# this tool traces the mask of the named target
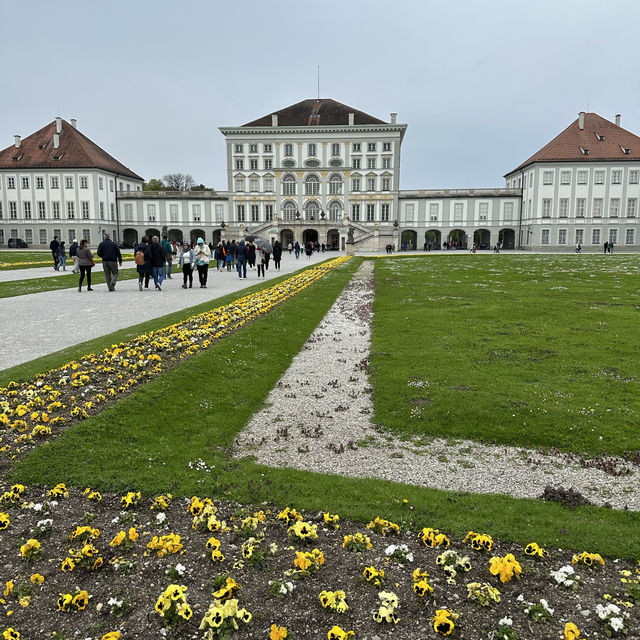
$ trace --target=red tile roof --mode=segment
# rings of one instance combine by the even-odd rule
[[[272,127],[272,115],[278,115],[278,126],[348,126],[350,113],[354,114],[354,125],[387,124],[386,122],[363,112],[331,99],[307,99],[269,114],[241,126],[244,127]]]
[[[640,160],[640,137],[607,120],[596,113],[584,113],[584,129],[579,129],[579,118],[574,121],[562,132],[522,164],[506,175],[510,174],[536,162],[546,162],[621,161]],[[629,149],[629,153],[625,154],[622,148]],[[583,153],[583,149],[588,150],[588,154]]]
[[[56,125],[55,120],[38,131],[23,139],[19,148],[14,145],[0,151],[0,169],[8,169],[23,170],[43,168],[56,169],[95,168],[142,181],[143,179],[106,152],[66,121],[62,119],[62,128],[59,136],[59,147],[55,149],[53,143],[53,135],[56,131]],[[53,157],[60,157],[56,161]]]

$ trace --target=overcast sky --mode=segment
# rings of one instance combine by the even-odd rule
[[[78,119],[78,129],[146,180],[172,172],[190,172],[196,181],[223,191],[227,188],[225,146],[219,126],[236,126],[317,94],[317,64],[320,68],[320,97],[332,98],[385,120],[398,111],[398,121],[409,125],[402,148],[401,189],[504,186],[503,175],[522,162],[572,122],[580,110],[592,110],[611,120],[620,112],[623,127],[640,135],[639,1],[533,0],[526,2],[433,0],[324,0],[318,3],[291,0],[175,1],[0,0],[0,56],[3,76],[0,92],[0,149],[13,144],[13,134],[27,136],[59,116]]]

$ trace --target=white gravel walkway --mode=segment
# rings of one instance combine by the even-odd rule
[[[2,329],[3,346],[0,350],[0,370],[8,368],[103,335],[241,290],[263,280],[257,278],[256,270],[247,270],[247,279],[239,279],[235,270],[219,272],[210,266],[207,289],[199,288],[197,273],[194,273],[194,289],[183,290],[181,271],[163,283],[161,292],[155,291],[152,278],[149,291],[139,292],[137,278],[118,282],[115,293],[108,292],[106,284],[95,285],[93,292],[86,292],[86,282],[81,294],[76,287],[1,299],[0,304],[0,325]],[[281,271],[274,271],[272,261],[266,274],[266,281],[337,256],[336,252],[314,254],[310,260],[303,255],[299,259],[285,251],[282,256]],[[48,268],[54,275],[60,273]],[[19,274],[18,270],[7,273]]]
[[[515,447],[483,445],[472,441],[447,441],[440,438],[418,444],[399,440],[371,422],[373,411],[369,382],[365,370],[370,348],[371,303],[373,299],[373,262],[366,261],[319,325],[268,397],[265,408],[255,415],[236,441],[236,457],[254,456],[261,464],[355,477],[372,477],[439,489],[480,493],[498,493],[520,498],[540,497],[546,486],[572,488],[597,505],[609,504],[618,509],[640,510],[640,475],[637,468],[628,476],[613,477],[597,469],[585,468],[569,462],[562,456],[544,456],[537,452]]]

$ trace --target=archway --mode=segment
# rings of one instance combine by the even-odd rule
[[[405,244],[407,250],[415,250],[417,245],[417,232],[413,230],[404,230],[401,235],[401,246],[402,250],[405,250]]]
[[[192,229],[190,233],[190,239],[192,243],[196,243],[198,239],[198,238],[202,238],[205,242],[206,244],[206,235],[204,231],[200,229]]]
[[[508,228],[506,228],[499,231],[498,240],[500,243],[502,248],[507,249],[515,249],[515,230]]]
[[[158,236],[158,238],[161,238],[161,233],[158,229],[152,228],[150,228],[145,231],[145,234],[151,243],[152,236]]]
[[[303,242],[305,243],[310,242],[314,243],[318,241],[318,233],[316,229],[305,229],[303,232]]]
[[[440,230],[429,230],[425,232],[425,241],[427,244],[427,249],[432,249],[437,250],[441,248],[441,234]]]
[[[182,230],[178,229],[170,229],[168,232],[168,240],[171,242],[182,243],[183,239],[183,234]]]
[[[212,233],[212,243],[213,245],[217,245],[221,240],[221,231],[219,228],[218,230],[214,230]]]
[[[137,229],[127,228],[123,230],[123,244],[124,248],[133,248],[138,241],[138,234]]]
[[[327,232],[327,244],[330,249],[334,250],[338,250],[339,244],[339,231],[336,229],[332,229]]]
[[[489,249],[491,246],[490,231],[486,229],[479,229],[474,232],[474,237],[473,241],[478,249]]]
[[[284,248],[288,247],[289,244],[294,244],[294,232],[290,229],[283,229],[280,234],[280,239],[281,243]]]
[[[455,242],[455,247],[459,249],[467,249],[467,236],[464,230],[458,229],[453,229],[449,234],[448,238],[451,243]]]

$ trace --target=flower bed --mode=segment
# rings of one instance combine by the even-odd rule
[[[398,533],[340,520],[338,514],[309,514],[261,505],[255,508],[204,498],[145,497],[134,491],[123,496],[103,495],[96,491],[69,491],[61,484],[48,491],[16,485],[5,488],[0,505],[0,547],[3,559],[0,607],[4,619],[0,631],[10,638],[87,638],[218,638],[223,631],[236,638],[290,638],[307,639],[388,636],[403,640],[444,636],[466,639],[566,638],[638,637],[640,630],[640,568],[630,563],[567,551],[510,545],[486,538],[481,545],[475,533],[464,541],[447,534],[435,547],[428,531],[401,527]],[[344,543],[345,537],[365,534],[371,543],[359,549]],[[496,571],[495,566],[518,562],[520,572]]]
[[[125,343],[115,344],[100,353],[93,353],[37,376],[33,379],[19,384],[12,382],[0,390],[0,450],[9,460],[24,453],[69,425],[102,411],[106,405],[129,393],[142,383],[161,373],[184,358],[195,354],[211,345],[215,341],[267,312],[306,288],[346,261],[349,257],[341,257],[308,269],[274,285],[207,312],[190,317],[183,321],[139,336]]]

